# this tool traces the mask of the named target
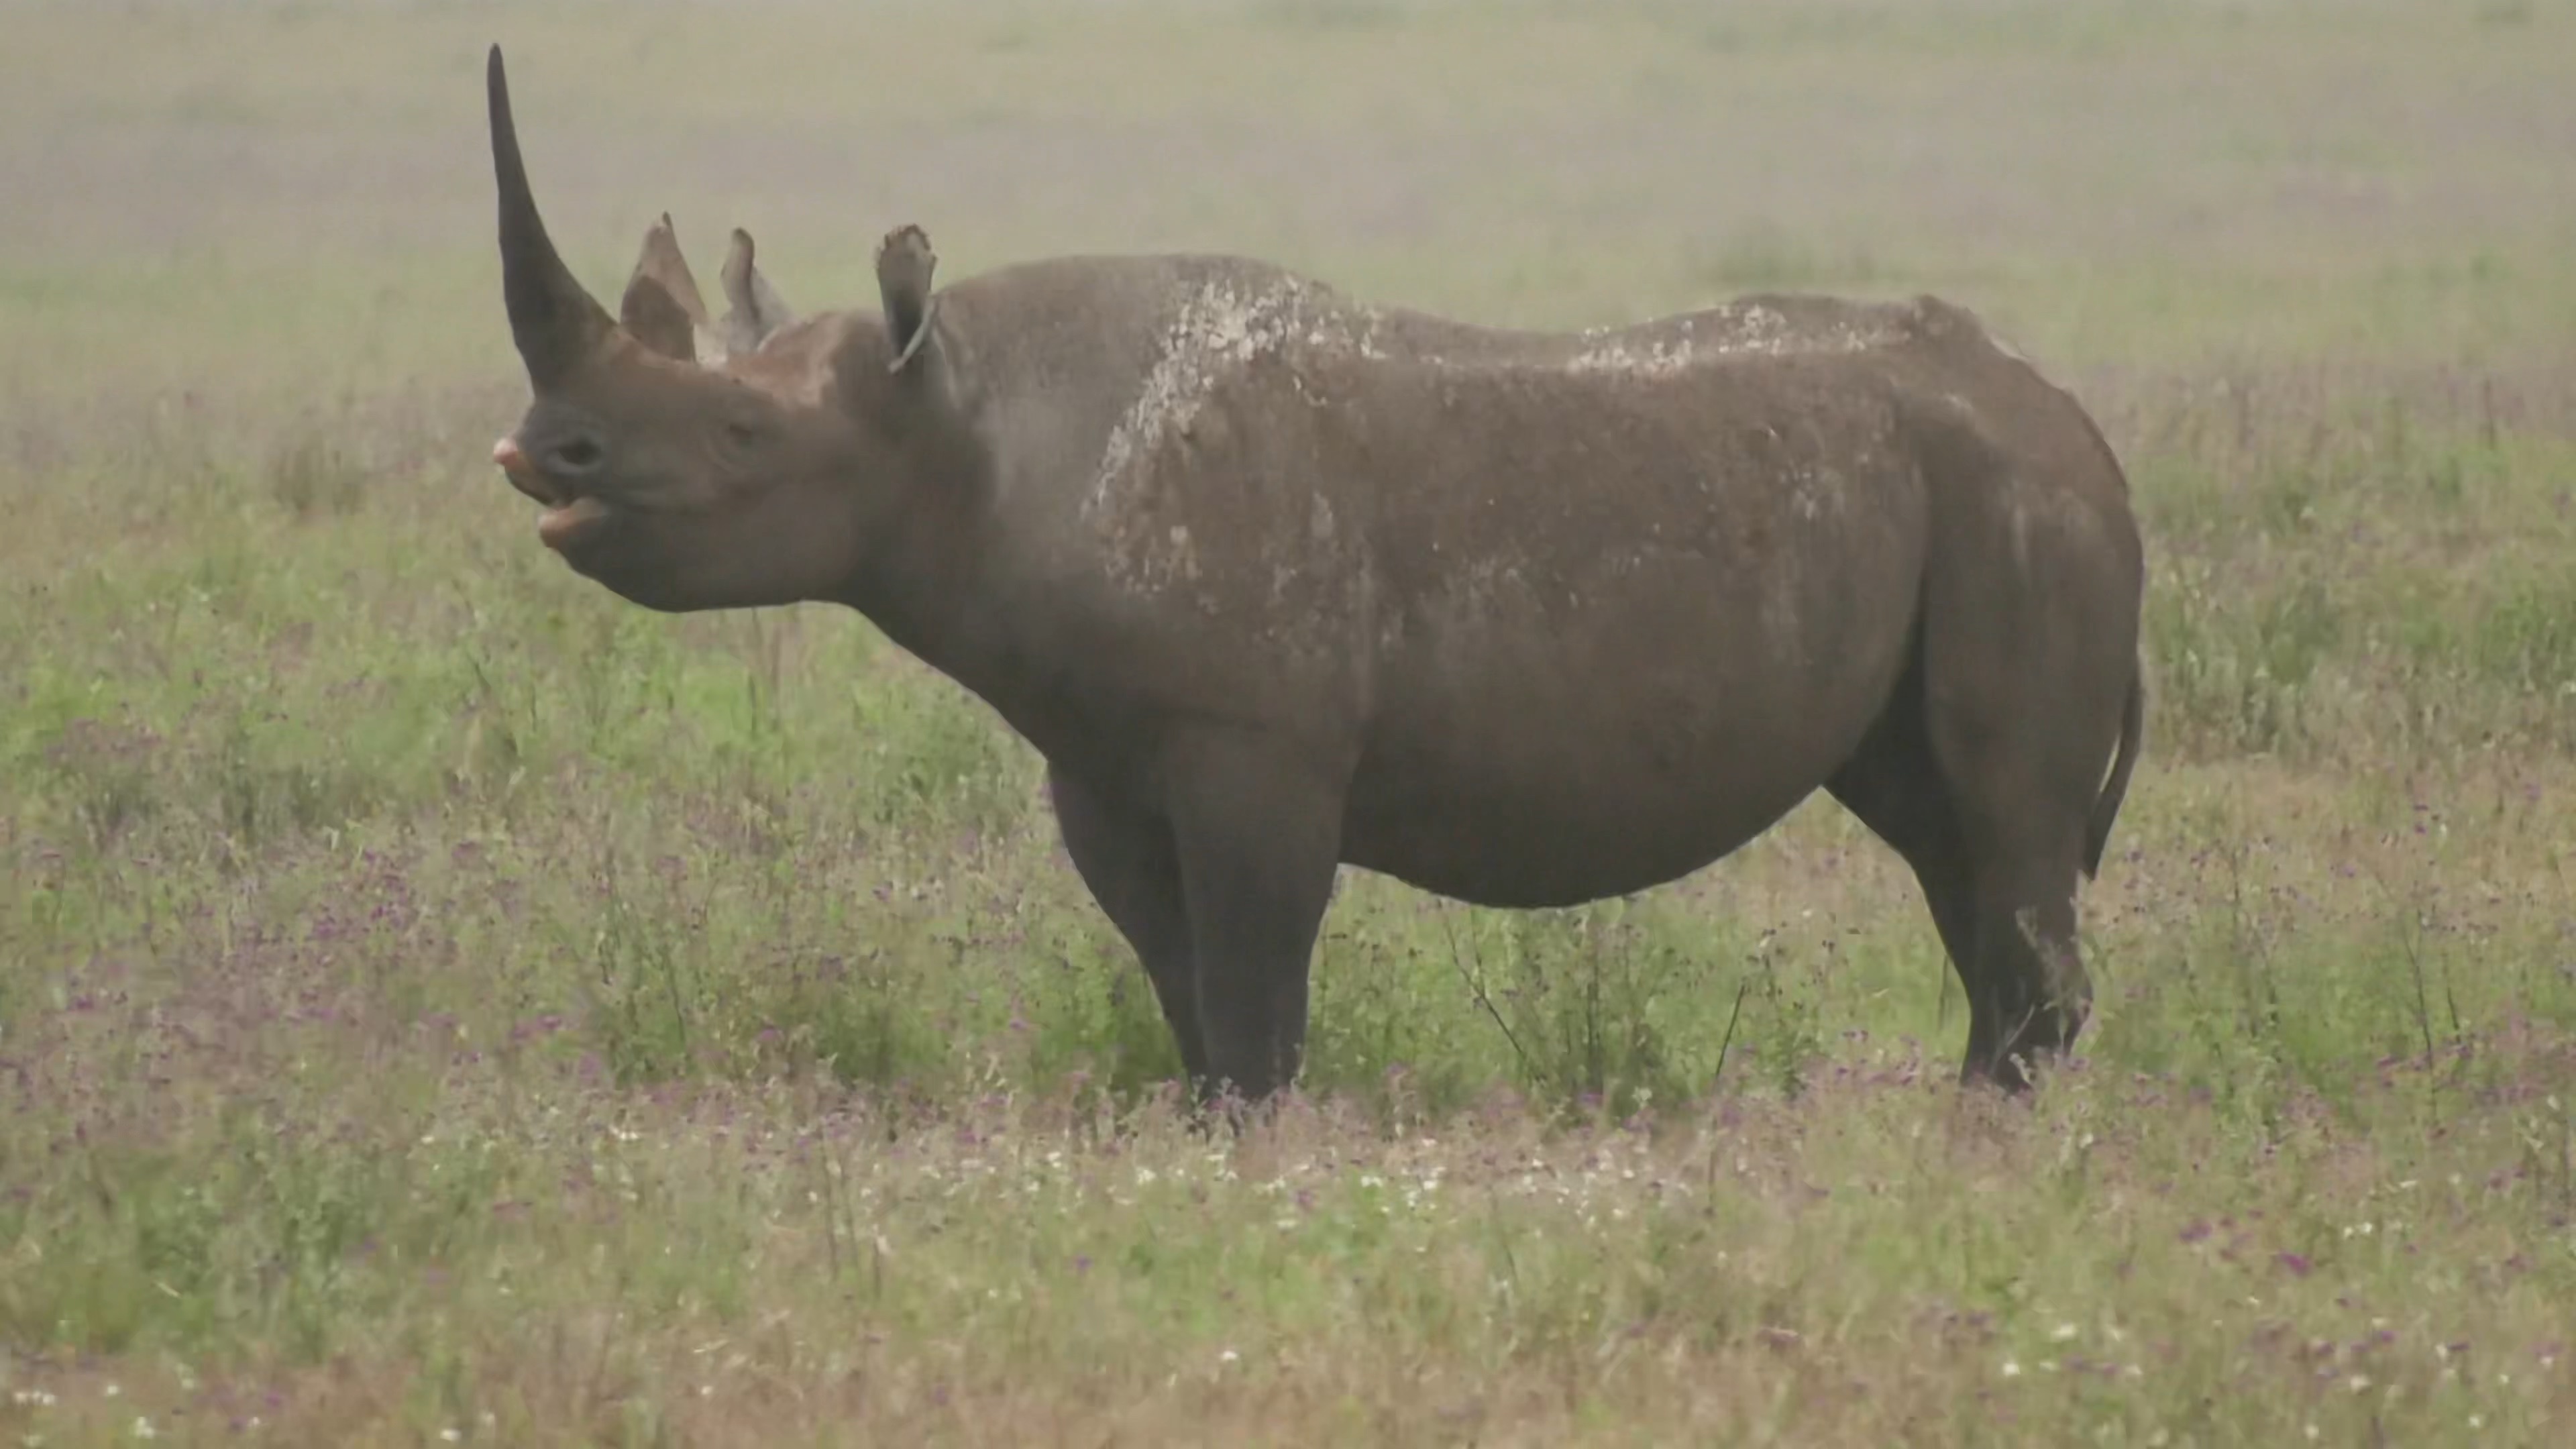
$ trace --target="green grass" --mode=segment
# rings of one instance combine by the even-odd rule
[[[2576,194],[2565,181],[2576,16],[2553,4],[1615,4],[1288,3],[548,5],[0,8],[0,946],[0,1443],[385,1443],[2557,1443],[2576,1395],[2576,566]],[[1513,324],[1606,322],[1769,286],[1940,293],[1983,314],[2085,398],[2129,466],[2149,544],[2150,749],[2083,917],[2101,1004],[2079,1059],[2018,1105],[1954,1090],[1966,1015],[1904,868],[1826,800],[1689,882],[1577,912],[1473,912],[1352,872],[1325,926],[1304,1099],[1241,1144],[1186,1132],[1151,991],[1057,849],[1034,758],[979,704],[835,610],[656,617],[565,573],[484,459],[525,398],[499,306],[478,66],[502,40],[550,227],[595,288],[613,289],[648,218],[669,207],[704,279],[737,221],[798,307],[868,303],[868,241],[903,219],[928,227],[948,275],[1067,249],[1202,247],[1274,256],[1369,296]]]

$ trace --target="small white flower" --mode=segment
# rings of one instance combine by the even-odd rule
[[[2022,1370],[2017,1360],[2007,1359],[2001,1363],[2001,1375],[2006,1378],[2014,1378],[2020,1376]]]
[[[1229,1365],[1239,1362],[1240,1357],[1237,1351],[1230,1348],[1221,1351],[1219,1357],[1220,1363]]]
[[[453,1427],[442,1429],[440,1436],[444,1442],[452,1443],[459,1442],[462,1436],[459,1430]]]
[[[2062,1343],[2072,1341],[2080,1335],[2076,1325],[2072,1323],[2060,1323],[2052,1332],[2050,1336],[2052,1341]]]
[[[139,1439],[151,1439],[157,1437],[157,1431],[147,1418],[139,1416],[134,1420],[132,1427],[132,1435]]]

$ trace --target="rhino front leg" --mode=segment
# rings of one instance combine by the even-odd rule
[[[1170,823],[1150,811],[1131,807],[1051,766],[1046,779],[1063,841],[1078,873],[1107,917],[1133,949],[1152,984],[1193,1089],[1204,1090],[1209,1061],[1200,1025],[1190,928]]]
[[[1274,741],[1232,733],[1184,739],[1166,752],[1161,772],[1178,852],[1195,960],[1199,1016],[1215,1095],[1233,1094],[1258,1104],[1293,1083],[1302,1061],[1312,952],[1336,876],[1343,805],[1341,779]]]

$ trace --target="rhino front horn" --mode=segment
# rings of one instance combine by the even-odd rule
[[[534,384],[542,389],[560,380],[605,339],[615,324],[572,274],[552,244],[534,202],[515,130],[500,47],[492,45],[487,66],[489,117],[498,199],[499,238],[505,298],[514,341]]]

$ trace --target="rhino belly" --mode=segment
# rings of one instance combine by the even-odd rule
[[[1758,835],[1815,790],[1848,759],[1890,698],[1912,637],[1911,581],[1873,601],[1866,590],[1819,602],[1811,627],[1786,627],[1722,586],[1682,607],[1645,607],[1549,628],[1437,632],[1387,669],[1345,810],[1344,860],[1451,898],[1503,908],[1566,905],[1645,889],[1689,874]]]

